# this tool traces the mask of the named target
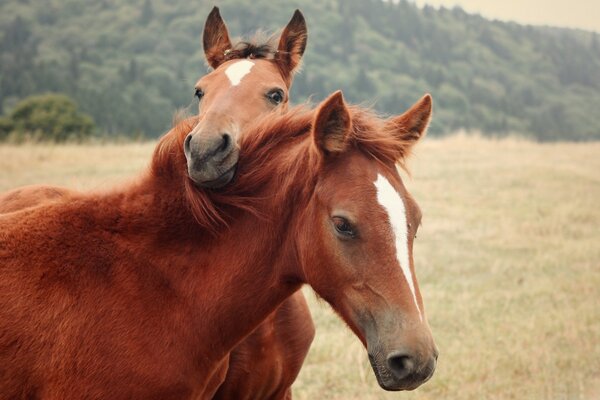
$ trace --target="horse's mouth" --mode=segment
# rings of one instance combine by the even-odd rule
[[[406,379],[398,380],[394,377],[392,372],[386,367],[381,365],[376,359],[377,358],[369,354],[369,360],[378,383],[383,390],[390,391],[410,391],[417,388],[430,379],[433,374],[431,373],[427,378],[422,380],[416,379]]]
[[[214,179],[200,182],[196,182],[197,185],[203,188],[214,189],[218,189],[223,187],[230,183],[234,178],[237,167],[237,162],[233,166],[228,169],[218,177]]]

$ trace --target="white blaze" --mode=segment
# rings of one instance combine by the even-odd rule
[[[250,71],[254,65],[254,63],[248,60],[242,60],[237,62],[230,65],[225,71],[225,73],[231,82],[232,86],[237,86],[241,81]]]
[[[396,251],[396,257],[412,293],[413,299],[422,321],[422,315],[416,297],[413,279],[409,262],[408,235],[408,230],[405,205],[402,198],[387,179],[379,173],[377,179],[374,183],[377,193],[377,199],[380,204],[387,212],[395,239]]]

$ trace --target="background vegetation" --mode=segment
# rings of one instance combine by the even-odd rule
[[[200,41],[204,20],[214,3],[218,4],[233,34],[252,33],[258,27],[273,29],[284,26],[297,6],[305,13],[309,26],[309,40],[303,73],[296,80],[293,97],[299,102],[312,95],[316,101],[340,87],[353,102],[375,101],[376,109],[391,113],[399,113],[425,92],[431,92],[436,102],[436,113],[430,134],[437,135],[462,128],[498,135],[517,132],[542,140],[568,139],[585,140],[600,139],[600,36],[589,32],[526,26],[487,20],[464,12],[459,8],[438,10],[428,7],[421,9],[407,1],[359,0],[308,0],[286,1],[258,0],[97,0],[5,0],[0,3],[0,113],[9,113],[18,101],[32,94],[58,92],[69,95],[95,120],[102,132],[131,135],[138,134],[157,135],[167,130],[173,110],[193,104],[193,86],[197,78],[206,72]]]
[[[38,140],[48,140],[58,142],[63,142],[67,140],[82,139],[90,136],[94,128],[94,124],[91,117],[78,111],[77,106],[73,100],[64,95],[58,94],[31,95],[20,102],[12,109],[7,117],[0,117],[0,139],[9,138],[16,141],[29,139]]]
[[[404,182],[423,210],[424,218],[415,245],[415,265],[429,320],[440,354],[437,371],[431,381],[412,393],[386,393],[378,387],[361,344],[323,302],[318,302],[307,288],[307,295],[317,327],[316,338],[294,389],[294,399],[364,400],[371,399],[444,399],[448,400],[513,399],[595,400],[600,398],[600,273],[600,209],[597,202],[600,197],[600,143],[571,143],[541,144],[511,139],[496,140],[451,136],[443,139],[429,140],[418,146],[410,163],[413,179],[404,178]],[[149,162],[154,143],[126,144],[0,146],[0,191],[27,184],[45,183],[81,189],[102,188],[137,173]]]

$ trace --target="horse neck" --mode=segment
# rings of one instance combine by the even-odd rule
[[[311,142],[307,139],[281,143],[266,154],[253,151],[254,160],[266,155],[266,163],[258,162],[265,173],[246,182],[242,170],[238,184],[242,187],[249,181],[253,197],[259,200],[254,204],[256,212],[239,211],[233,215],[231,229],[217,241],[205,263],[220,276],[211,282],[210,287],[218,306],[212,310],[211,321],[216,321],[210,339],[219,338],[221,350],[224,354],[257,326],[287,298],[297,290],[305,280],[298,252],[298,241],[302,219],[309,205],[316,179],[316,159],[311,151]],[[251,171],[256,172],[250,162],[247,166]],[[198,291],[206,291],[206,287],[198,287]],[[197,300],[207,293],[198,293]]]
[[[210,310],[214,322],[209,338],[214,341],[217,337],[223,356],[257,326],[284,300],[295,292],[305,280],[298,254],[297,242],[299,233],[297,229],[311,197],[314,179],[308,171],[314,170],[310,165],[315,161],[307,155],[305,142],[271,155],[270,161],[277,166],[255,193],[255,197],[261,200],[256,207],[256,213],[241,211],[233,216],[234,220],[230,229],[218,239],[205,259],[207,270],[211,270],[219,276],[210,283],[211,292],[218,306]],[[205,285],[200,285],[196,297],[200,303],[207,295]]]
[[[294,231],[289,228],[295,225],[296,212],[308,201],[307,188],[312,185],[306,173],[309,160],[298,152],[296,157],[289,157],[286,152],[272,158],[283,168],[269,175],[256,191],[256,198],[273,200],[257,202],[258,212],[234,211],[231,216],[231,226],[222,233],[214,236],[199,225],[190,211],[187,202],[183,177],[179,176],[149,174],[131,189],[113,194],[120,211],[124,233],[135,246],[133,251],[139,253],[139,257],[152,260],[151,267],[168,280],[172,289],[190,305],[187,319],[191,328],[189,335],[193,349],[200,352],[201,358],[214,363],[221,359],[246,335],[258,325],[284,300],[299,288],[303,280],[297,257]],[[282,183],[281,172],[285,177]]]

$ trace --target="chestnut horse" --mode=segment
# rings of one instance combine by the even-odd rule
[[[302,14],[297,10],[282,33],[278,44],[271,39],[262,44],[254,40],[231,43],[228,30],[216,6],[208,16],[204,29],[203,42],[206,57],[209,64],[214,70],[196,83],[196,94],[200,101],[199,115],[201,122],[193,129],[196,136],[195,145],[202,143],[202,148],[211,153],[210,143],[228,136],[227,145],[218,147],[221,152],[231,151],[223,158],[230,161],[237,156],[237,143],[239,133],[253,117],[273,112],[280,113],[287,111],[290,87],[306,45],[306,25]],[[214,398],[259,399],[270,399],[291,398],[291,386],[297,376],[314,337],[314,327],[307,304],[302,292],[298,291],[288,299],[232,351],[226,377]],[[17,189],[0,196],[0,213],[10,212],[56,200],[73,193],[70,189],[36,185]],[[210,170],[214,170],[220,152],[212,152],[212,156],[196,164],[204,164]],[[238,75],[240,82],[232,83],[232,75],[240,66],[253,65],[245,76]],[[200,187],[220,186],[214,182],[197,182]],[[225,179],[217,178],[223,185],[229,182]]]
[[[420,218],[418,206],[405,189],[394,164],[403,162],[428,125],[432,101],[427,95],[402,115],[385,121],[359,108],[347,108],[339,91],[313,111],[294,110],[282,116],[265,118],[242,137],[237,179],[219,192],[200,191],[187,173],[188,161],[180,149],[194,124],[188,120],[176,127],[158,143],[149,170],[133,183],[104,193],[69,194],[60,200],[0,216],[0,392],[4,398],[149,398],[174,399],[207,397],[231,349],[305,282],[332,306],[366,347],[378,383],[386,390],[414,389],[432,376],[437,356],[414,272],[412,246]],[[230,227],[216,238],[205,226],[215,222],[205,218],[217,212]]]

